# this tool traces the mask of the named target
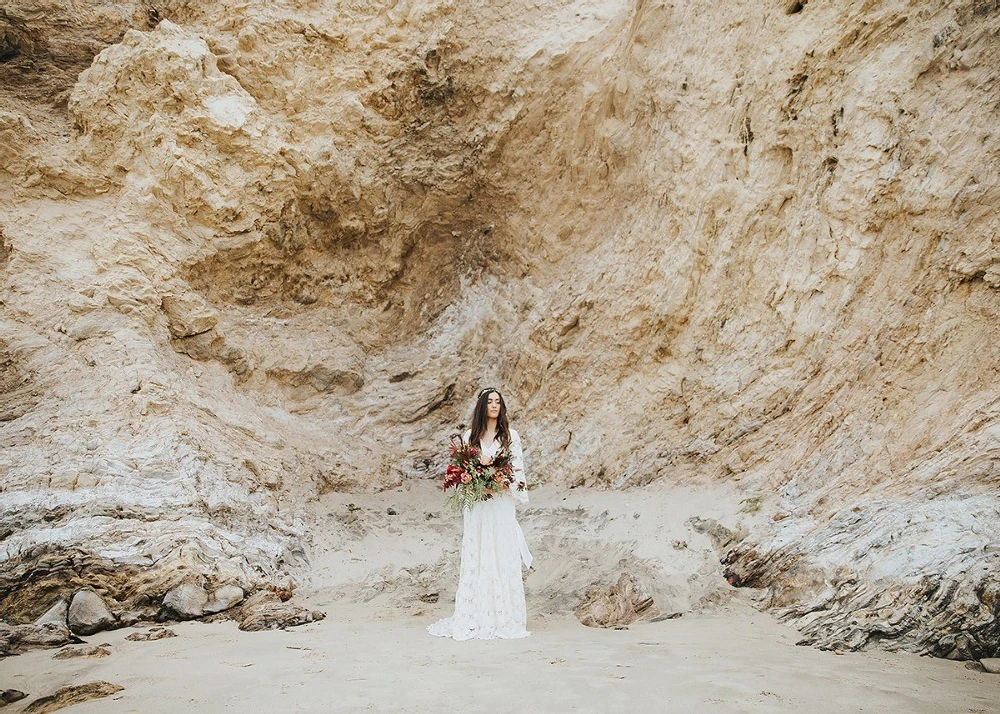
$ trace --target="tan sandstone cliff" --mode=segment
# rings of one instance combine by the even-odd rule
[[[751,532],[715,532],[730,583],[761,588],[761,602],[794,619],[811,643],[829,647],[884,646],[953,657],[994,655],[1000,639],[1000,134],[1000,8],[991,0],[943,2],[482,2],[184,1],[104,3],[9,0],[0,7],[0,536],[0,615],[30,620],[68,583],[99,584],[124,609],[148,606],[192,574],[208,583],[285,584],[306,566],[304,503],[326,490],[384,488],[437,474],[446,437],[466,418],[473,394],[484,385],[503,389],[539,480],[602,489],[731,479],[766,516]]]

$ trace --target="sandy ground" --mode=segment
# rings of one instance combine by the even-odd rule
[[[1000,713],[1000,677],[970,670],[960,663],[902,654],[876,652],[837,654],[796,646],[796,629],[752,608],[748,596],[725,585],[708,542],[684,523],[691,515],[718,518],[731,527],[757,515],[740,513],[739,492],[659,487],[616,494],[539,489],[520,516],[537,561],[526,581],[531,637],[522,640],[460,643],[427,636],[425,625],[451,612],[460,528],[430,483],[394,492],[368,495],[332,494],[315,504],[310,576],[294,600],[327,610],[327,620],[287,631],[243,633],[232,623],[182,623],[171,626],[178,637],[150,642],[128,642],[129,628],[88,637],[89,644],[107,644],[112,655],[100,659],[54,660],[52,651],[38,651],[0,661],[0,687],[24,690],[30,697],[6,711],[19,712],[28,701],[66,685],[102,680],[125,687],[119,695],[74,706],[72,712],[454,712],[801,712]],[[633,624],[626,630],[592,630],[577,623],[571,612],[588,584],[609,581],[622,569],[633,572],[656,599],[661,612],[683,612],[678,619]],[[440,595],[437,604],[420,601],[431,592]]]
[[[72,683],[103,680],[125,686],[120,695],[75,706],[73,712],[166,712],[608,712],[641,711],[733,713],[740,712],[897,712],[901,713],[1000,712],[1000,677],[968,670],[960,663],[901,654],[849,653],[842,656],[794,645],[796,633],[761,613],[728,606],[725,612],[636,625],[625,631],[588,629],[567,618],[532,621],[532,636],[523,640],[461,643],[428,637],[423,629],[433,616],[375,620],[359,609],[345,608],[324,621],[290,631],[241,634],[233,623],[186,623],[173,627],[179,637],[146,643],[125,642],[126,629],[91,638],[93,642],[110,643],[111,657],[76,662],[52,660],[52,652],[38,651],[0,662],[0,682],[35,695]]]

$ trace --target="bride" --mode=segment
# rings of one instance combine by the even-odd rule
[[[488,466],[502,448],[509,448],[516,481],[502,496],[478,502],[470,509],[463,510],[463,530],[460,575],[456,593],[454,614],[427,627],[429,634],[461,640],[526,637],[530,634],[526,629],[526,609],[521,566],[530,567],[532,558],[515,515],[515,500],[526,502],[525,482],[522,449],[519,434],[508,425],[506,408],[502,395],[496,389],[488,388],[480,392],[474,409],[471,426],[464,434],[465,443],[479,445],[481,462]]]

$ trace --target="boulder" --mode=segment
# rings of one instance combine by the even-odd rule
[[[95,592],[88,590],[80,590],[74,596],[68,608],[67,619],[69,628],[73,633],[81,635],[89,635],[113,627],[116,623],[116,619],[100,596]]]
[[[227,585],[216,589],[212,594],[211,600],[203,607],[206,614],[222,612],[229,609],[243,601],[245,594],[241,587],[233,585]]]
[[[209,596],[205,589],[192,583],[182,583],[169,591],[163,598],[163,606],[174,615],[180,619],[192,619],[200,617],[205,614],[205,607],[209,601]]]

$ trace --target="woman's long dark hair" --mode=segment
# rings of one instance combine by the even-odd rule
[[[503,448],[509,448],[511,442],[510,431],[508,423],[506,406],[502,394],[494,388],[487,388],[480,392],[472,415],[470,443],[478,448],[486,430],[488,421],[487,412],[487,404],[490,394],[495,393],[500,397],[500,412],[497,419],[496,432],[496,437]]]

